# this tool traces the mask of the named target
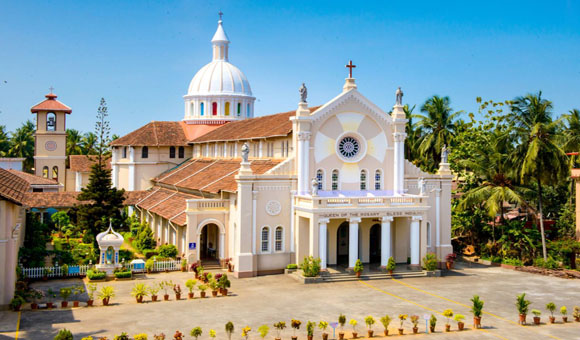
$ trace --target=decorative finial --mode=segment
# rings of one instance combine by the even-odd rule
[[[219,20],[222,21],[223,12],[221,10],[218,12],[219,18]]]
[[[307,89],[304,82],[302,85],[299,89],[300,96],[302,104],[303,103],[307,103]]]
[[[352,78],[352,74],[353,68],[356,68],[356,65],[353,65],[352,60],[349,60],[349,62],[345,67],[349,68],[349,78]]]
[[[402,106],[403,90],[402,92],[401,87],[398,87],[397,91],[396,89],[396,105],[401,106]]]
[[[49,87],[50,93],[50,94],[54,94],[53,93],[54,88],[51,86]]]

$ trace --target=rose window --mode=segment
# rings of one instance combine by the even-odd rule
[[[360,145],[358,140],[353,137],[349,136],[345,136],[347,137],[342,138],[339,143],[338,145],[338,149],[341,155],[345,158],[352,158],[356,156],[359,152],[360,150]]]

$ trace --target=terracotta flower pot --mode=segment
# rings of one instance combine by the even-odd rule
[[[374,331],[372,330],[367,330],[367,332],[368,338],[372,338],[374,333]]]
[[[344,334],[345,336],[344,332],[340,332],[338,333],[339,339],[339,340],[343,340],[344,338]]]
[[[404,329],[400,328],[399,330],[398,328],[399,335],[403,335],[404,333]]]
[[[574,317],[574,318],[576,322],[580,322],[580,316],[578,317]]]
[[[299,338],[296,336],[291,336],[291,338],[292,340],[296,340]]]
[[[567,318],[568,320],[567,316],[562,316],[563,323],[567,323]]]
[[[139,296],[137,297],[136,298],[136,302],[138,303],[142,303],[143,301],[143,296]]]
[[[187,272],[187,268],[186,267],[182,267],[181,270],[183,272]]]
[[[176,300],[180,300],[181,294],[176,293],[175,296],[176,296]]]
[[[157,301],[158,296],[156,295],[152,295],[151,298],[152,296],[152,300],[153,302]]]
[[[526,324],[526,314],[520,314],[519,317],[519,323],[522,324]]]
[[[450,332],[450,325],[448,324],[445,325],[445,330],[446,332]]]
[[[21,305],[17,305],[19,306],[14,306],[13,309],[13,311],[17,312],[21,310]]]
[[[109,298],[105,298],[101,300],[103,301],[102,302],[104,306],[108,306],[109,304]]]
[[[188,295],[189,300],[190,299],[194,299],[194,292],[189,292]]]
[[[418,327],[413,327],[412,329],[414,334],[417,334],[418,332]]]
[[[169,295],[168,294],[164,294],[164,300],[167,301],[169,300]]]
[[[446,266],[447,270],[451,270],[453,267],[453,262],[446,262]]]
[[[95,301],[92,300],[87,300],[87,306],[89,307],[93,306],[93,302]]]
[[[361,272],[357,272],[355,273],[357,278],[360,278],[361,276]]]
[[[73,301],[73,307],[79,307],[79,301]]]
[[[222,289],[222,296],[227,296],[228,294],[228,289]]]
[[[35,310],[38,309],[38,304],[34,303],[31,304],[31,309]]]
[[[474,324],[474,328],[478,329],[481,328],[481,317],[474,317],[473,320]]]
[[[535,325],[540,325],[541,319],[542,318],[538,317],[534,316],[533,319]]]
[[[47,304],[46,304],[48,309],[52,309],[54,306],[52,302],[47,302]]]
[[[549,321],[551,324],[555,323],[555,317],[551,316],[549,317]]]
[[[459,331],[463,330],[464,328],[464,323],[462,322],[458,322],[458,327]]]
[[[435,333],[435,326],[430,326],[430,333]]]
[[[354,332],[352,333],[353,339],[356,339],[358,337],[358,333],[356,332]]]
[[[204,291],[200,292],[200,294],[201,298],[205,298],[206,297],[206,293],[207,292]]]
[[[388,270],[388,272],[391,276],[393,274],[393,270]]]
[[[216,290],[212,290],[212,295],[213,297],[217,297],[218,293],[218,291]]]
[[[384,336],[388,336],[389,332],[388,329],[384,329]]]
[[[68,306],[68,301],[61,301],[61,308],[67,308]]]
[[[307,338],[307,340],[313,340],[313,336],[312,335],[308,335]]]
[[[322,339],[324,340],[328,340],[328,333],[322,333]]]

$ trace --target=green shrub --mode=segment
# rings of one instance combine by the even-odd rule
[[[423,259],[424,266],[427,271],[434,271],[436,270],[438,265],[438,261],[436,255],[433,253],[428,253]]]
[[[87,276],[89,279],[90,280],[101,280],[106,278],[106,273],[98,270],[99,269],[89,269],[87,272]]]
[[[58,332],[58,333],[54,338],[54,340],[73,340],[73,336],[71,332],[70,331],[66,329],[63,329]]]
[[[128,249],[120,249],[119,252],[119,261],[121,261],[121,259],[125,259],[125,261],[130,261],[134,259],[135,257],[134,252]]]
[[[396,267],[396,263],[393,257],[389,257],[388,262],[386,268],[389,271],[394,271]]]
[[[358,260],[355,263],[355,265],[353,269],[354,273],[363,272],[364,268],[364,267],[360,259],[356,259]]]
[[[286,268],[289,269],[297,269],[298,267],[298,265],[296,264],[288,264]]]
[[[167,244],[168,245],[163,245],[159,247],[159,254],[161,257],[168,258],[174,258],[176,257],[178,252],[176,247],[175,245]]]
[[[123,332],[123,333],[120,334],[122,335],[118,335],[114,337],[114,340],[129,340],[129,338],[127,334],[128,333]]]
[[[551,257],[548,257],[546,261],[541,257],[539,258],[538,258],[534,261],[534,265],[537,267],[548,269],[558,269],[559,267],[559,263]]]
[[[319,258],[315,258],[311,256],[309,257],[305,257],[302,265],[303,275],[306,277],[313,277],[318,276],[318,275],[320,271],[320,264],[321,260]]]
[[[523,264],[522,260],[515,258],[504,258],[502,262],[504,264],[515,266],[523,266]]]
[[[142,224],[139,232],[134,241],[135,247],[143,253],[146,249],[154,249],[156,245],[156,242],[154,238],[152,229],[146,224]]]
[[[134,335],[134,340],[148,340],[147,334],[143,333],[139,334]]]
[[[145,264],[145,269],[148,271],[152,271],[154,266],[154,262],[153,259],[148,259]]]
[[[116,278],[131,278],[132,276],[132,272],[130,271],[118,271],[114,273],[114,274]]]

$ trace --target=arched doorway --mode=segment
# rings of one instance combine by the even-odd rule
[[[375,224],[370,228],[369,243],[369,263],[380,263],[381,259],[381,227],[379,224]]]
[[[209,223],[202,227],[202,230],[200,234],[200,242],[199,246],[200,256],[200,260],[219,260],[220,248],[219,250],[220,242],[219,238],[220,236],[220,231],[218,226],[213,223]]]
[[[337,253],[337,266],[343,266],[348,267],[349,255],[349,222],[344,222],[340,224],[337,230],[337,247],[336,245]]]

